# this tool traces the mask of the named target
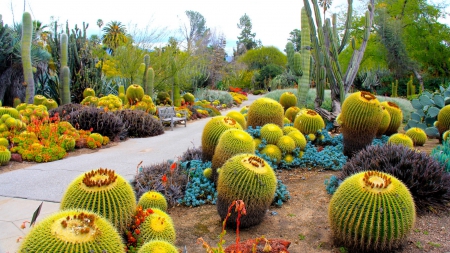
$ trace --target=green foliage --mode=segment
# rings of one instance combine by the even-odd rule
[[[255,75],[255,88],[264,89],[268,86],[270,85],[270,80],[281,74],[282,74],[283,70],[280,66],[273,64],[269,64],[267,65],[262,67]]]
[[[217,100],[222,104],[230,105],[233,104],[233,98],[229,92],[225,91],[214,90],[208,89],[199,89],[194,93],[195,97],[199,100],[204,100],[212,102],[213,101]]]
[[[370,145],[375,137],[383,117],[383,111],[379,101],[378,101],[374,95],[368,92],[363,91],[361,92],[355,92],[347,97],[342,105],[342,113],[338,116],[337,123],[340,125],[343,136],[344,144],[344,155],[350,157],[368,145]]]
[[[34,226],[22,242],[20,246],[19,252],[63,252],[86,253],[95,248],[98,252],[104,251],[109,252],[121,252],[125,253],[125,246],[122,241],[121,235],[116,230],[109,221],[94,212],[79,209],[77,210],[63,210],[53,214],[45,218]]]
[[[378,251],[385,251],[394,249],[402,244],[413,227],[416,219],[416,214],[414,201],[408,189],[400,180],[389,174],[377,171],[367,171],[355,174],[349,177],[340,185],[330,201],[328,213],[331,228],[334,238],[341,244],[358,252],[363,252],[371,250]],[[359,221],[364,221],[362,226]]]
[[[284,111],[282,105],[278,102],[272,99],[263,97],[254,101],[250,106],[247,113],[247,128],[251,126],[251,127],[255,128],[257,126],[264,126],[265,124],[272,123],[278,125],[279,127],[283,127]]]
[[[112,170],[104,169],[100,168],[81,175],[72,181],[67,188],[61,201],[60,210],[76,208],[80,208],[92,211],[106,218],[120,231],[124,231],[127,225],[130,221],[136,209],[136,198],[133,190],[130,184],[121,176],[117,174]]]
[[[448,137],[447,139],[443,141],[442,145],[439,145],[432,149],[430,157],[431,156],[432,157],[442,165],[447,173],[450,173],[450,140]]]
[[[287,64],[287,56],[283,54],[280,50],[273,46],[269,46],[267,47],[263,46],[263,47],[255,49],[250,50],[236,60],[245,64],[251,69],[262,69],[263,67],[271,64],[276,65],[282,68]]]
[[[236,55],[240,55],[244,52],[258,47],[261,43],[260,41],[256,41],[255,38],[256,33],[252,33],[252,23],[250,17],[245,13],[244,15],[240,17],[239,24],[238,22],[237,26],[241,31],[240,35],[236,38],[238,38],[237,45],[237,50]]]
[[[235,200],[241,200],[245,203],[247,215],[241,217],[240,224],[240,228],[250,227],[261,223],[274,197],[277,185],[277,181],[275,173],[268,163],[259,157],[252,154],[240,154],[231,158],[223,165],[219,174],[217,189],[218,194],[217,207],[218,213],[222,220],[228,215],[228,206]],[[236,227],[237,212],[232,211],[226,225],[232,227]]]
[[[450,86],[446,89],[441,86],[438,91],[432,93],[428,91],[424,91],[418,98],[411,100],[411,105],[416,111],[410,113],[411,119],[407,121],[407,124],[404,128],[404,130],[414,127],[418,127],[422,129],[426,132],[428,136],[437,137],[441,134],[438,130],[434,125],[434,123],[438,118],[439,113],[443,107],[450,103]]]

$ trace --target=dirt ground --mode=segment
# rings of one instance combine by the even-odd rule
[[[328,224],[328,206],[331,196],[326,193],[324,181],[339,172],[315,169],[311,170],[299,169],[278,172],[278,176],[290,191],[291,199],[280,208],[271,206],[264,220],[260,225],[240,231],[240,241],[261,237],[283,239],[291,242],[289,252],[297,253],[332,252],[340,253],[348,251],[340,245],[333,245],[330,228]],[[197,243],[197,239],[201,237],[212,246],[217,246],[218,238],[222,228],[222,224],[214,204],[192,208],[180,206],[172,208],[168,211],[174,222],[177,233],[177,240],[176,245],[181,249],[186,248],[188,253],[198,253],[205,252],[201,245]],[[408,237],[405,245],[395,252],[427,252],[446,253],[450,252],[450,212],[440,215],[430,214],[418,217],[414,229]],[[24,168],[33,164],[28,162],[19,163],[11,161],[8,165],[0,167],[0,173],[12,170]],[[232,244],[236,241],[236,233],[232,230],[227,230],[225,246]],[[437,140],[429,140],[424,146],[417,149],[429,153],[437,144]],[[95,152],[95,150],[82,149],[69,153],[69,156]]]

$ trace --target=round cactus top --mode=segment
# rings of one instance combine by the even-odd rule
[[[270,169],[271,169],[263,159],[257,156],[251,155],[249,156],[244,156],[242,159],[242,164],[247,168],[251,170],[256,173],[265,174],[269,168]]]
[[[56,236],[62,241],[73,243],[79,243],[92,241],[96,239],[97,235],[101,234],[100,230],[95,224],[96,219],[96,215],[82,212],[74,213],[73,216],[69,215],[66,217],[62,217],[54,221],[51,227],[51,234]]]
[[[117,176],[114,170],[111,170],[100,168],[96,170],[93,170],[90,172],[84,174],[84,178],[82,180],[83,184],[86,188],[103,187],[103,188],[108,186],[112,187],[116,182]]]
[[[223,118],[223,121],[230,125],[236,125],[237,121],[236,123],[236,120],[230,117],[227,116]]]
[[[363,91],[361,91],[360,94],[361,98],[366,100],[367,101],[375,100],[377,99],[374,95],[369,92]]]
[[[391,107],[398,109],[401,109],[399,107],[396,103],[389,101],[388,100],[386,104],[390,106]]]
[[[392,184],[392,178],[387,175],[381,172],[377,171],[367,171],[361,179],[362,186],[369,191],[375,193],[380,194],[384,192],[389,191]]]

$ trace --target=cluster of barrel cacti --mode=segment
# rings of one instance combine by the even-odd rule
[[[112,170],[100,168],[82,174],[73,180],[69,185],[61,201],[60,211],[46,218],[33,227],[20,246],[21,252],[41,252],[48,251],[47,245],[51,245],[54,252],[86,252],[93,250],[113,252],[163,252],[174,253],[179,252],[174,245],[176,234],[172,219],[165,211],[167,203],[163,195],[157,192],[148,192],[141,197],[137,206],[135,194],[130,184],[122,176],[117,174]],[[122,238],[126,238],[124,245]]]

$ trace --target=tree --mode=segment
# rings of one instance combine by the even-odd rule
[[[327,10],[331,7],[332,3],[332,0],[319,0],[318,2],[320,7],[324,8],[323,9],[323,19],[325,19],[325,15]]]
[[[301,31],[298,29],[294,29],[288,34],[290,35],[288,39],[288,41],[292,42],[294,46],[294,50],[297,52],[299,52],[301,49]]]
[[[278,48],[271,46],[266,47],[262,46],[262,47],[255,49],[250,50],[240,57],[238,61],[246,64],[250,70],[258,70],[262,68],[267,65],[272,64],[277,65],[283,68],[287,65],[287,59],[286,55],[281,52]]]
[[[128,41],[128,39],[127,34],[126,36],[127,31],[125,27],[121,22],[117,21],[112,21],[107,24],[106,25],[102,30],[105,33],[102,38],[102,43],[106,45],[107,47],[113,51],[118,47],[124,44]]]
[[[247,51],[258,47],[261,43],[260,41],[256,41],[255,39],[256,33],[252,33],[252,23],[250,17],[246,14],[244,14],[240,19],[238,25],[237,23],[237,27],[242,30],[241,31],[240,36],[236,37],[238,38],[237,45],[236,53],[237,55],[241,55]]]
[[[206,26],[206,21],[203,15],[198,12],[190,10],[189,10],[185,12],[189,20],[189,25],[188,27],[185,23],[181,29],[183,34],[184,38],[186,41],[187,52],[192,52],[196,46],[196,43],[203,39],[208,31],[209,30]]]

